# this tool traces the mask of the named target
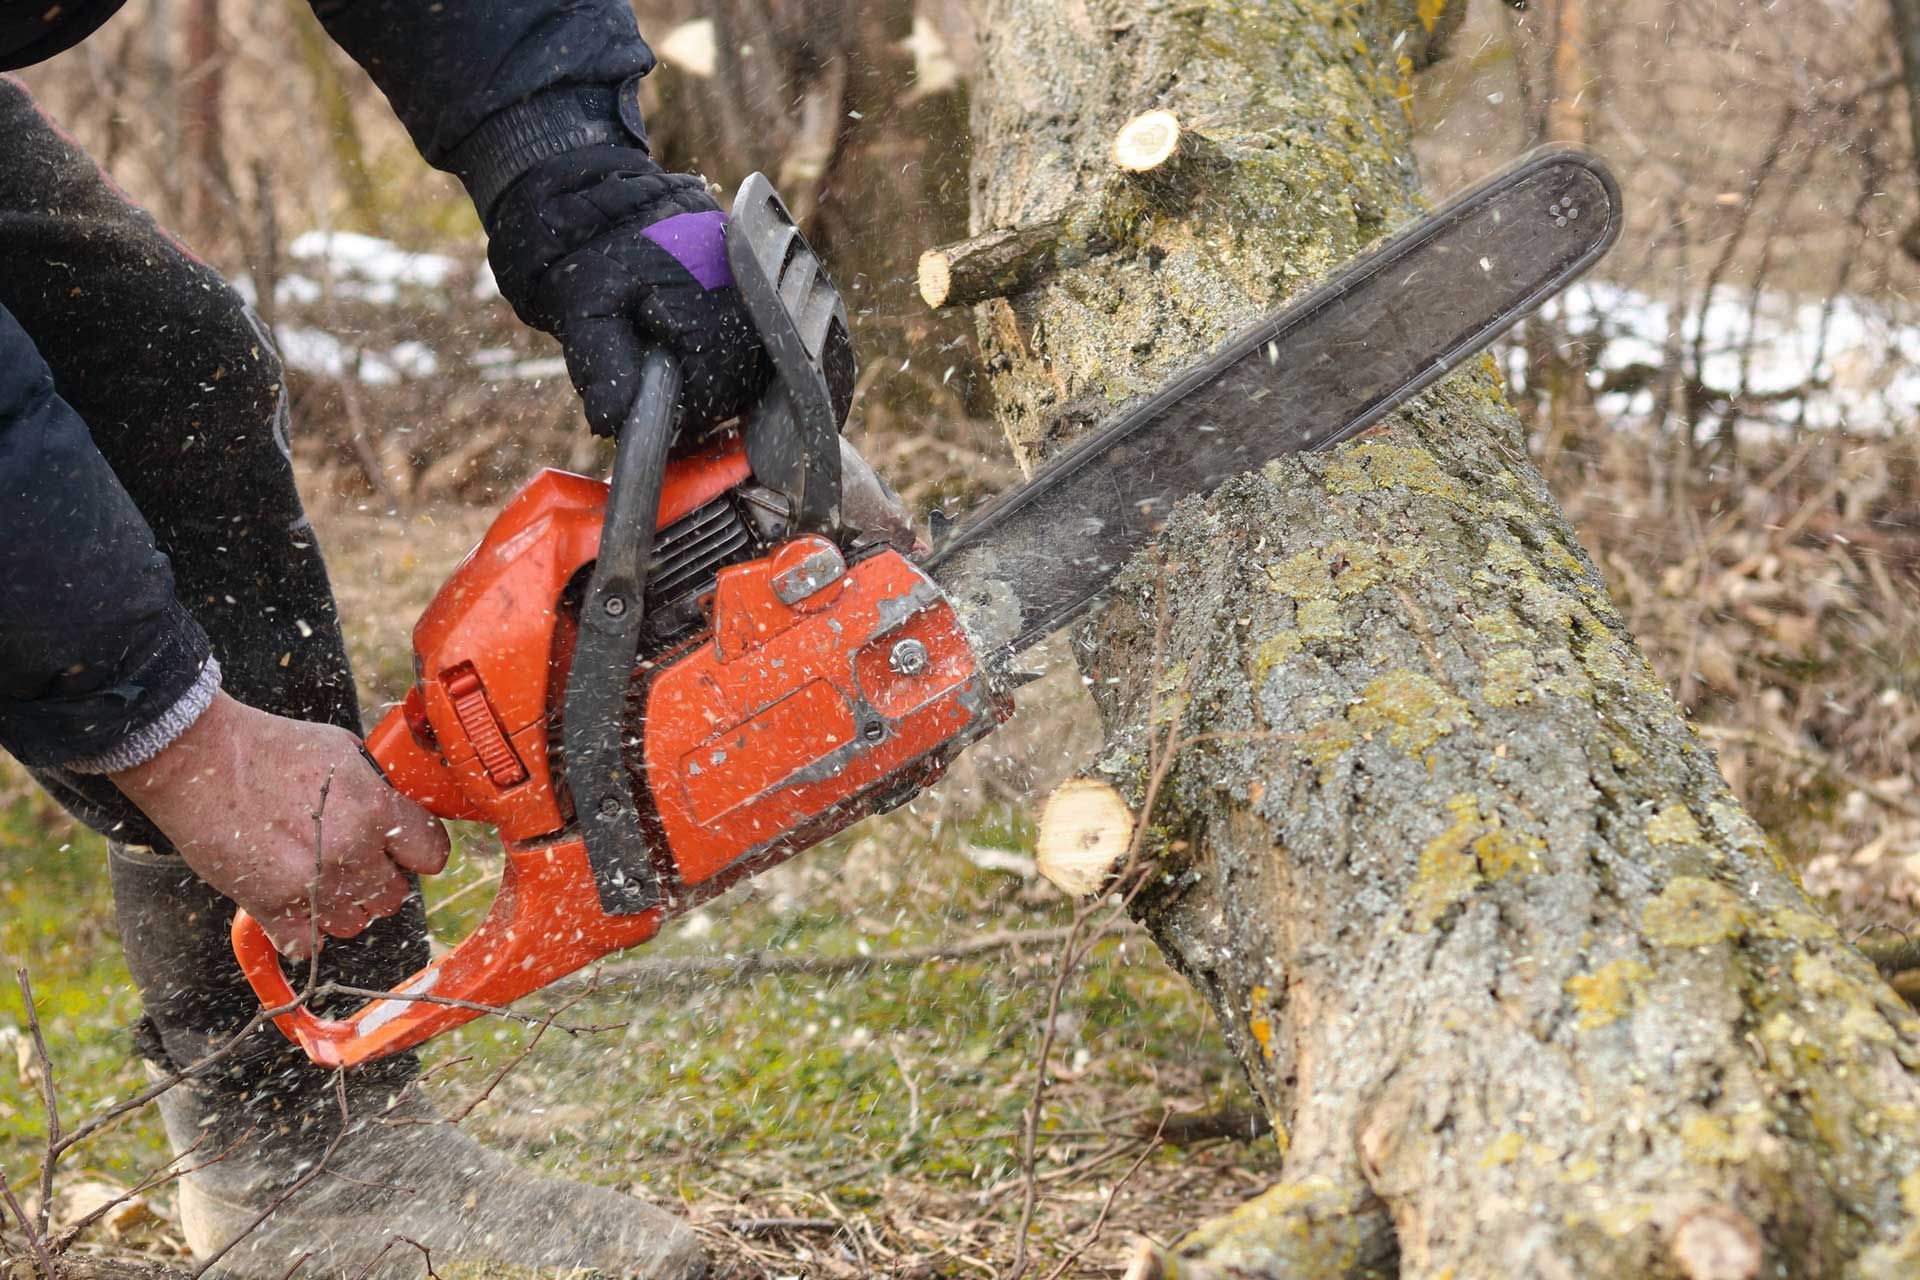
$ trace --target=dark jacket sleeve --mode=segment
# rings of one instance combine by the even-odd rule
[[[488,116],[550,89],[578,86],[614,86],[653,69],[654,55],[640,37],[628,0],[320,0],[311,5],[330,36],[371,75],[429,163],[445,169],[452,153]]]
[[[209,655],[207,636],[176,599],[170,564],[75,412],[56,394],[51,373],[31,339],[10,312],[0,307],[0,746],[30,767],[49,767],[106,754],[162,718],[193,685]]]

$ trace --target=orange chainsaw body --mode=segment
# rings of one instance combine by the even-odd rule
[[[526,994],[611,952],[648,941],[667,919],[869,815],[898,803],[940,776],[958,750],[1004,721],[1011,705],[991,687],[948,601],[918,567],[888,546],[851,559],[821,535],[788,536],[757,557],[724,566],[698,601],[704,626],[640,657],[629,687],[628,771],[662,900],[635,914],[608,912],[553,751],[576,629],[569,591],[599,549],[606,484],[550,469],[527,483],[445,584],[414,630],[417,683],[367,738],[368,749],[395,787],[441,817],[488,822],[505,842],[503,877],[491,911],[471,935],[385,997],[340,1020],[293,1008],[275,1020],[317,1063],[346,1066],[398,1052]],[[751,479],[742,445],[733,437],[669,464],[657,521],[664,531]],[[296,997],[267,936],[243,916],[235,931],[236,952],[267,1008],[293,1007]]]

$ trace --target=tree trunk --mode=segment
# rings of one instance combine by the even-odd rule
[[[1287,459],[1177,509],[1154,553],[1138,559],[1087,634],[1111,746],[1100,768],[1139,812],[1161,735],[1179,739],[1176,762],[1148,817],[1155,878],[1133,909],[1215,1011],[1287,1151],[1284,1182],[1171,1247],[1151,1265],[1177,1276],[1895,1276],[1920,1268],[1920,1022],[1819,913],[1740,805],[1625,629],[1597,573],[1532,464],[1489,364],[1454,378],[1372,433],[1327,454]],[[1102,200],[1118,244],[981,306],[978,323],[1007,436],[1025,461],[1042,459],[1409,215],[1419,195],[1404,112],[1406,49],[1432,27],[1437,6],[1234,0],[1144,6],[1109,0],[981,0],[984,70],[974,90],[974,233],[1056,220]],[[1110,141],[1123,121],[1160,106],[1195,124],[1225,161],[1184,201],[1139,195],[1111,172]]]
[[[191,0],[187,17],[186,42],[187,91],[183,105],[182,135],[185,142],[189,223],[202,241],[210,244],[231,218],[235,193],[227,160],[223,118],[226,52],[222,35],[220,0]]]
[[[1920,179],[1920,0],[1889,0],[1908,108],[1910,166],[1916,179]],[[1920,261],[1920,219],[1915,219],[1902,234],[1901,247],[1912,260]]]
[[[1586,0],[1556,0],[1550,24],[1552,34],[1549,84],[1541,133],[1546,141],[1584,145],[1589,141],[1591,76],[1587,67]]]

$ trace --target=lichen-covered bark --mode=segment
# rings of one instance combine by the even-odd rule
[[[1183,506],[1090,628],[1111,745],[1099,768],[1140,799],[1151,764],[1150,715],[1188,740],[1152,814],[1157,877],[1136,910],[1217,1013],[1288,1150],[1285,1182],[1174,1246],[1162,1263],[1170,1274],[1486,1276],[1903,1276],[1920,1272],[1920,1023],[1819,914],[1743,810],[1623,627],[1598,576],[1532,465],[1488,367],[1455,378],[1384,428],[1327,455],[1288,459]],[[975,92],[975,231],[1059,215],[1077,198],[1117,199],[1104,157],[1113,128],[1147,107],[1171,106],[1233,162],[1186,201],[1127,204],[1122,249],[980,309],[980,327],[1009,437],[1030,462],[1045,455],[1406,215],[1418,191],[1407,147],[1396,36],[1432,9],[1303,0],[1136,5],[1094,0],[982,0],[986,76]],[[1171,625],[1157,662],[1153,634],[1163,610]]]

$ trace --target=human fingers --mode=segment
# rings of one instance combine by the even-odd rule
[[[435,875],[444,869],[450,854],[450,839],[444,825],[428,811],[394,791],[387,807],[389,819],[384,835],[386,851],[392,862],[404,871],[422,875]]]
[[[354,937],[363,932],[374,916],[359,901],[341,900],[324,907],[317,916],[321,932],[330,937],[345,939]]]
[[[305,959],[310,953],[314,940],[314,926],[304,909],[290,909],[279,913],[257,914],[253,917],[272,942],[277,952],[290,959]]]

